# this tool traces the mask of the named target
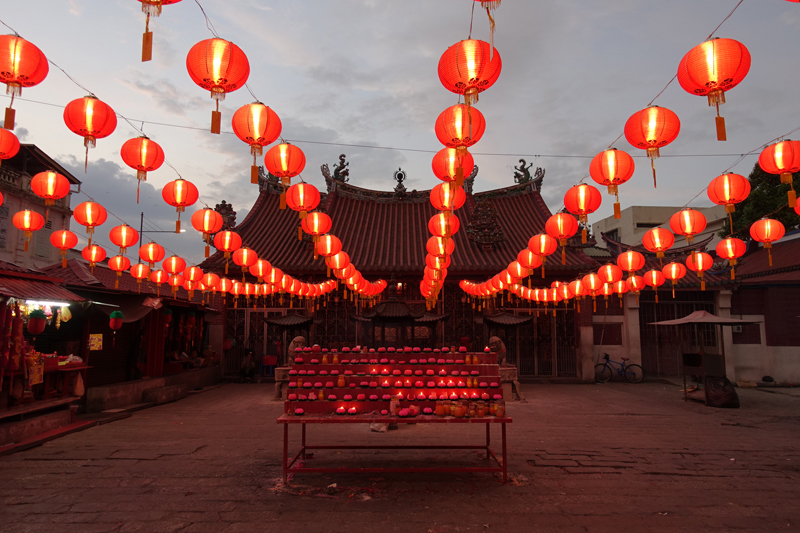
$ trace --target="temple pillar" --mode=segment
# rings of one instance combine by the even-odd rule
[[[580,306],[580,312],[576,311],[576,335],[577,339],[576,348],[577,366],[577,376],[585,382],[593,382],[595,379],[594,368],[595,364],[594,347],[593,316],[591,301],[585,298]]]

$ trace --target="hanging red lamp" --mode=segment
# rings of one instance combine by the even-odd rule
[[[258,279],[259,283],[263,283],[265,277],[269,274],[272,269],[271,264],[267,260],[263,259],[259,259],[249,267],[250,274],[254,276]]]
[[[546,233],[542,233],[534,236],[529,240],[528,245],[529,250],[539,255],[542,260],[542,268],[541,273],[543,279],[545,275],[545,270],[544,263],[546,262],[546,258],[557,250],[558,246],[558,241]]]
[[[607,186],[609,194],[615,195],[616,201],[614,204],[614,218],[618,220],[621,216],[621,212],[618,193],[618,185],[625,183],[633,176],[635,169],[635,164],[633,159],[630,155],[623,151],[614,149],[610,149],[597,154],[593,159],[590,165],[590,175],[596,183]]]
[[[169,274],[162,270],[152,270],[150,276],[150,281],[156,284],[157,288],[157,295],[160,296],[160,286],[168,280]]]
[[[37,231],[43,228],[45,223],[44,217],[35,211],[27,210],[23,210],[15,214],[12,220],[14,225],[18,230],[23,231],[25,239],[24,251],[28,252],[28,247],[29,241],[34,231]]]
[[[710,200],[714,203],[720,205],[725,205],[729,218],[731,231],[733,231],[732,213],[735,212],[735,204],[742,202],[748,197],[751,190],[751,185],[748,179],[738,174],[729,173],[725,173],[713,179],[707,189],[707,193]]]
[[[449,268],[451,261],[451,257],[440,257],[428,254],[427,253],[425,263],[428,268],[435,270],[440,270]]]
[[[696,272],[701,281],[701,290],[705,290],[704,272],[708,270],[713,266],[713,258],[708,253],[692,253],[686,260],[686,266],[692,271]]]
[[[623,308],[623,295],[630,291],[630,286],[627,280],[619,280],[612,285],[613,290],[617,294],[620,301],[620,307]]]
[[[665,283],[665,276],[661,271],[656,269],[651,270],[646,272],[642,276],[646,285],[653,287],[655,295],[655,302],[658,303],[659,302],[658,295],[658,287]]]
[[[162,197],[166,203],[175,207],[178,214],[175,233],[180,233],[181,226],[180,221],[180,213],[184,212],[186,207],[194,204],[199,199],[199,193],[197,187],[192,183],[186,180],[180,178],[165,185],[162,191]]]
[[[101,247],[95,244],[90,244],[83,249],[81,253],[82,256],[89,264],[93,275],[93,269],[97,262],[101,262],[105,259],[107,255],[105,250]]]
[[[796,194],[793,183],[793,174],[800,172],[800,141],[785,140],[771,145],[764,149],[760,155],[758,162],[760,167],[767,173],[780,175],[780,182],[783,184],[789,184],[788,199],[789,207],[796,208]]]
[[[296,146],[288,143],[281,143],[269,149],[265,156],[265,166],[270,174],[281,179],[283,190],[280,199],[280,209],[286,209],[286,188],[290,186],[292,178],[299,175],[305,167],[306,159],[302,150]]]
[[[301,230],[312,236],[312,240],[314,244],[314,259],[317,259],[318,255],[316,247],[316,244],[321,236],[326,234],[332,229],[332,220],[327,214],[315,211],[308,214],[301,222]],[[298,239],[302,241],[302,234],[298,233]]]
[[[709,106],[716,106],[717,115],[716,119],[717,141],[723,141],[727,139],[724,118],[719,115],[719,105],[725,103],[725,92],[738,85],[748,74],[751,64],[751,57],[747,48],[741,43],[733,39],[721,38],[713,38],[694,47],[683,57],[678,67],[677,78],[682,88],[691,94],[708,97]]]
[[[146,181],[147,172],[157,170],[164,163],[165,157],[163,150],[159,144],[145,136],[130,139],[123,144],[120,150],[120,155],[125,163],[130,167],[137,171],[137,203],[139,203],[139,186],[142,181]]]
[[[567,213],[558,213],[549,217],[545,225],[545,230],[548,235],[559,242],[562,248],[562,265],[566,265],[566,259],[565,254],[568,239],[574,236],[579,228],[578,222],[575,217]]]
[[[39,172],[31,178],[30,186],[35,195],[41,198],[45,199],[45,205],[49,206],[54,205],[55,201],[65,197],[70,191],[70,183],[66,177],[53,171]]]
[[[91,201],[80,203],[73,211],[73,216],[78,223],[86,227],[86,231],[89,237],[88,245],[91,245],[92,238],[95,228],[103,224],[107,218],[107,211],[101,204]]]
[[[184,285],[185,281],[185,277],[181,274],[170,274],[168,278],[167,282],[170,286],[173,297],[177,297],[177,293],[182,286]]]
[[[226,93],[240,89],[246,84],[250,71],[250,66],[247,58],[243,51],[236,45],[223,39],[213,38],[196,43],[189,51],[186,61],[186,66],[191,79],[199,86],[210,91],[212,99],[216,101],[216,110],[212,112],[211,133],[219,134],[221,126],[221,113],[219,109],[219,102],[224,100]]]
[[[753,223],[750,228],[750,236],[756,241],[764,244],[764,248],[768,250],[769,266],[773,266],[771,253],[772,243],[782,238],[785,234],[785,228],[783,224],[775,219],[763,218]]]
[[[328,278],[330,275],[330,269],[339,270],[345,268],[350,264],[350,259],[349,255],[345,252],[340,250],[340,251],[332,255],[326,256],[325,262],[328,269]]]
[[[182,284],[182,288],[187,291],[189,300],[193,299],[194,291],[200,287],[199,282],[195,281],[190,281],[184,277],[184,283]]]
[[[434,208],[445,213],[447,217],[455,210],[460,209],[466,201],[466,194],[462,187],[458,187],[454,182],[447,182],[435,186],[431,191],[430,196],[430,200]]]
[[[435,176],[439,179],[446,182],[454,182],[458,186],[463,186],[464,176],[470,176],[474,170],[474,159],[470,153],[466,149],[459,151],[455,148],[444,148],[434,155],[432,162],[432,169]]]
[[[719,257],[728,261],[728,262],[731,267],[731,280],[735,280],[735,267],[737,264],[737,259],[743,256],[747,250],[747,245],[743,240],[736,238],[726,238],[719,242],[716,247],[716,252]]]
[[[634,275],[634,276],[629,277],[627,281],[629,285],[629,290],[633,292],[637,295],[637,302],[638,300],[638,296],[641,290],[642,290],[646,287],[646,283],[643,276]]]
[[[603,282],[612,285],[623,278],[623,270],[615,264],[606,264],[599,268],[597,274]]]
[[[318,255],[328,258],[332,256],[338,256],[342,250],[342,243],[338,238],[333,235],[325,235],[320,236],[315,246],[315,250]],[[345,252],[344,256],[347,257],[347,264],[349,264],[349,257]]]
[[[445,213],[438,213],[429,220],[428,226],[429,232],[433,235],[445,238],[449,238],[456,234],[460,228],[460,220],[454,215],[446,216]]]
[[[257,184],[259,175],[256,157],[263,155],[263,147],[275,141],[280,135],[282,128],[282,124],[277,114],[269,107],[258,101],[241,107],[234,114],[232,120],[233,131],[240,140],[250,145],[253,162],[251,169],[251,184]]]
[[[119,254],[122,255],[126,253],[127,248],[136,244],[139,239],[139,235],[137,231],[126,224],[123,223],[122,225],[114,227],[109,234],[109,238],[113,244],[120,247]]]
[[[445,88],[454,93],[464,96],[467,105],[471,105],[477,102],[479,93],[491,87],[499,77],[502,67],[502,61],[500,56],[489,43],[479,40],[469,39],[458,42],[447,49],[440,59],[438,66],[439,79]]]
[[[706,217],[699,211],[689,208],[685,208],[672,215],[670,219],[670,227],[673,233],[684,236],[689,244],[693,243],[694,236],[703,232],[707,225]]]
[[[436,236],[431,236],[426,243],[426,248],[428,253],[435,256],[442,257],[451,255],[455,247],[454,239],[446,239]]]
[[[67,250],[74,248],[78,242],[78,237],[72,232],[68,230],[60,230],[53,232],[50,236],[50,241],[53,246],[60,250],[60,254],[62,257],[62,268],[66,268],[67,264]]]
[[[141,284],[143,280],[149,279],[151,273],[151,269],[147,265],[143,263],[138,263],[130,268],[130,273],[133,278],[137,280],[137,292],[141,292]]]
[[[156,263],[161,261],[165,256],[165,249],[160,245],[151,241],[150,243],[144,245],[139,248],[139,256],[141,260],[147,262],[150,269],[154,268]]]
[[[600,206],[602,201],[602,197],[598,189],[588,184],[580,184],[570,188],[565,195],[564,200],[564,204],[567,210],[574,215],[577,215],[581,224],[583,224],[582,235],[582,243],[587,244],[588,215],[596,211]]]
[[[186,261],[183,259],[175,255],[174,255],[163,261],[162,266],[163,270],[172,275],[180,274],[185,270],[186,266]]]
[[[243,284],[245,281],[245,275],[251,266],[255,264],[258,259],[256,252],[245,246],[243,246],[233,252],[232,259],[235,264],[241,268]]]
[[[654,180],[654,188],[656,185],[656,173],[653,161],[660,156],[660,148],[673,142],[680,132],[680,121],[677,115],[669,109],[656,106],[650,106],[630,116],[624,128],[624,134],[629,143],[636,148],[646,150],[651,162]]]
[[[242,239],[237,233],[230,231],[219,231],[214,237],[213,242],[216,249],[222,251],[226,260],[225,265],[225,273],[227,276],[228,270],[228,262],[231,256],[231,253],[242,247]]]
[[[83,137],[86,150],[85,171],[88,165],[88,150],[95,147],[97,139],[106,137],[115,131],[117,124],[116,114],[112,108],[94,96],[88,96],[71,101],[64,109],[63,118],[66,125],[73,133]]]
[[[435,132],[438,140],[446,147],[454,148],[460,153],[466,152],[468,147],[478,142],[484,134],[486,126],[483,114],[476,108],[461,104],[457,104],[446,109],[437,117],[435,125]]]
[[[115,289],[119,287],[119,280],[123,272],[128,269],[131,265],[130,260],[126,257],[122,255],[119,255],[109,258],[108,263],[110,269],[116,272]]]
[[[42,82],[46,77],[49,71],[48,60],[38,47],[16,35],[0,35],[0,82],[5,83],[7,87],[6,94],[11,95],[11,102],[5,112],[4,129],[13,130],[15,122],[15,111],[13,107],[14,98],[21,95],[23,87],[32,87]]]
[[[19,151],[20,143],[17,137],[10,129],[0,128],[0,163],[4,160],[14,157]]]
[[[309,211],[313,211],[320,203],[320,194],[316,187],[306,183],[302,182],[291,186],[287,191],[286,196],[286,203],[290,209],[297,211],[301,220],[304,219]]]
[[[209,208],[197,210],[191,217],[191,223],[194,229],[201,233],[206,244],[205,249],[205,257],[209,257],[209,246],[210,236],[220,231],[223,225],[223,220],[221,214],[214,210]]]
[[[629,278],[633,276],[636,271],[645,267],[645,257],[639,252],[633,250],[629,250],[624,252],[618,256],[616,261],[618,266],[623,270],[629,272]]]
[[[642,242],[645,248],[652,253],[656,253],[659,259],[664,257],[664,252],[670,248],[671,248],[675,241],[675,237],[670,231],[663,228],[657,227],[647,231],[643,237]]]
[[[212,295],[219,289],[220,277],[213,273],[206,273],[203,277],[201,282],[207,289],[212,291]]]
[[[596,312],[596,295],[602,288],[603,283],[599,276],[595,273],[590,273],[582,278],[582,283],[587,293],[591,295],[593,302],[593,311]]]
[[[182,273],[186,280],[194,282],[199,282],[203,279],[204,273],[200,267],[193,265],[193,266],[186,267]]]
[[[670,280],[672,284],[672,292],[673,300],[675,297],[675,289],[677,281],[685,276],[687,272],[686,267],[680,263],[676,262],[672,262],[662,267],[662,272],[665,278]]]

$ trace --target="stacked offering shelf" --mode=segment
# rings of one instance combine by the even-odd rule
[[[337,415],[337,410],[344,407],[344,416],[353,416],[349,412],[354,406],[358,415],[391,416],[391,398],[398,397],[401,410],[413,405],[418,407],[420,416],[429,408],[431,414],[435,414],[437,401],[456,401],[485,402],[488,417],[489,404],[503,398],[496,353],[459,352],[453,353],[418,352],[370,353],[342,352],[314,353],[304,352],[291,368],[284,412],[294,416],[298,408],[306,415]],[[299,400],[300,394],[307,397],[314,394],[315,400]],[[341,362],[334,364],[330,362],[335,355]],[[344,378],[344,387],[339,386],[339,377]],[[323,355],[329,362],[322,363]],[[311,364],[311,359],[321,361]],[[398,381],[402,382],[402,387],[397,386]],[[432,357],[436,362],[430,363]]]

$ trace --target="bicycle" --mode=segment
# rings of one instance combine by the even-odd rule
[[[596,382],[604,383],[609,381],[612,377],[612,372],[616,371],[618,375],[625,378],[629,383],[639,383],[643,381],[644,377],[644,373],[642,367],[637,364],[628,364],[629,358],[622,356],[622,362],[613,361],[609,359],[609,354],[604,353],[604,363],[600,363],[595,366],[595,372]]]

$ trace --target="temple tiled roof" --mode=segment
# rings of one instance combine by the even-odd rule
[[[368,278],[383,277],[393,274],[421,276],[425,266],[426,244],[429,237],[428,222],[436,212],[429,200],[430,191],[404,191],[400,194],[363,189],[337,181],[328,180],[329,192],[324,194],[320,206],[333,220],[331,233],[339,238],[354,265]],[[502,189],[467,195],[466,205],[455,213],[462,225],[455,237],[455,249],[448,272],[450,276],[491,276],[506,268],[534,235],[543,232],[545,221],[552,215],[534,184],[523,184]],[[278,209],[280,189],[267,182],[244,221],[235,228],[245,244],[273,265],[294,276],[313,274],[325,276],[326,267],[322,257],[314,261],[312,244],[309,239],[298,240],[299,217],[295,211]],[[493,208],[492,218],[502,230],[503,240],[489,244],[482,244],[469,238],[467,228],[476,222],[476,205],[487,201]],[[565,267],[557,260],[548,261],[548,271],[570,273],[589,271],[599,265],[578,249],[568,247]],[[221,271],[225,266],[221,252],[217,252],[200,266],[205,270]]]

